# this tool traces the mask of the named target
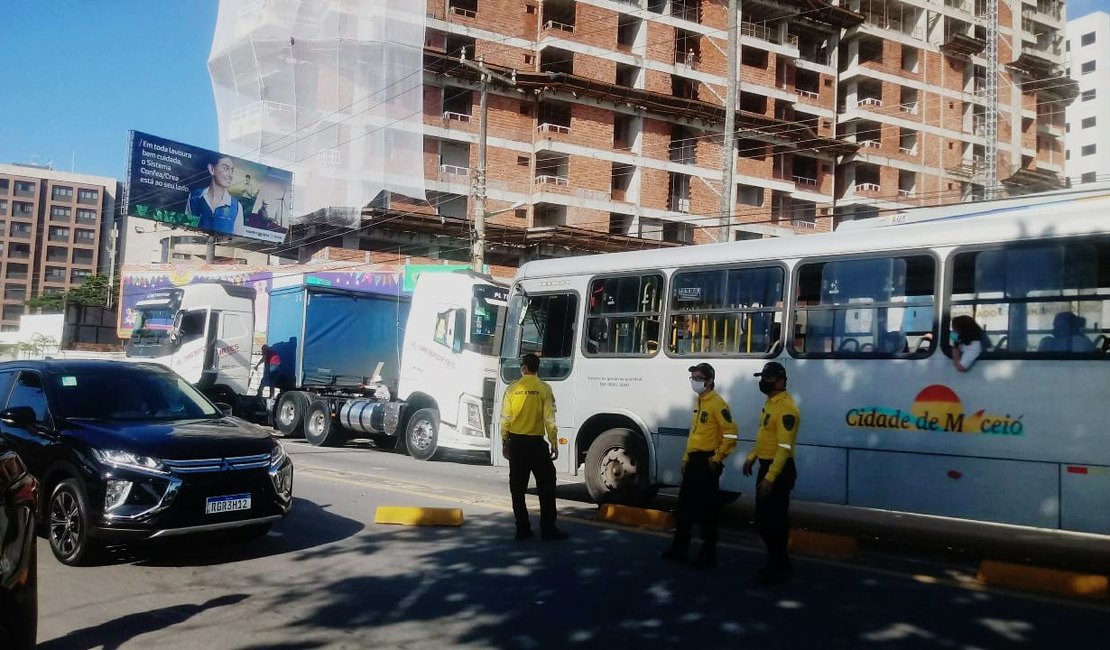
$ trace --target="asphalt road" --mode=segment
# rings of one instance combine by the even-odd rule
[[[295,441],[287,445],[297,465],[294,512],[261,541],[238,545],[216,535],[113,550],[102,566],[74,569],[58,564],[40,540],[40,648],[54,650],[105,648],[259,648],[474,647],[529,648],[656,647],[964,648],[1097,647],[1110,637],[1110,607],[979,588],[971,566],[916,555],[876,554],[848,564],[795,556],[796,576],[792,583],[771,589],[758,587],[751,578],[762,560],[762,549],[743,526],[727,531],[718,570],[708,573],[661,563],[657,555],[667,542],[666,536],[597,523],[580,484],[560,485],[561,525],[573,535],[567,542],[514,542],[505,471],[477,461],[423,463],[363,446],[320,450]],[[373,524],[375,508],[381,505],[462,506],[466,520],[461,528],[402,527]]]

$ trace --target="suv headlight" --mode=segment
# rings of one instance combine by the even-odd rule
[[[111,466],[160,475],[165,475],[169,473],[159,459],[120,450],[98,450],[94,449],[93,454],[100,461]]]
[[[278,440],[274,440],[275,446],[271,452],[270,465],[272,469],[278,468],[288,456],[288,455],[282,443]]]

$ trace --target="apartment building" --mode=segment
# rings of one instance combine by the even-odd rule
[[[428,257],[466,256],[470,249],[440,232],[452,224],[466,225],[475,210],[473,191],[478,168],[481,74],[460,60],[479,61],[500,76],[489,83],[486,191],[489,222],[510,240],[532,241],[547,232],[564,235],[522,255],[555,254],[581,246],[587,233],[671,244],[700,243],[829,230],[837,220],[870,216],[886,209],[981,198],[993,187],[1026,192],[1058,185],[1063,168],[1064,112],[1074,85],[1063,81],[1062,3],[1051,0],[743,0],[740,18],[738,128],[732,185],[724,188],[722,135],[727,81],[728,0],[425,0],[423,155],[427,203],[387,194],[367,209],[368,228],[333,238],[349,247],[414,251],[422,241]],[[721,215],[722,194],[732,210]]]
[[[82,283],[111,260],[101,249],[106,223],[110,224],[115,211],[117,188],[116,179],[61,172],[39,166],[0,164],[0,282],[3,286],[0,307],[0,331],[16,331],[27,299],[47,293],[65,291]]]
[[[1110,13],[1096,12],[1067,22],[1067,46],[1070,76],[1078,85],[1079,97],[1067,108],[1066,175],[1071,183],[1080,183],[1110,180]]]

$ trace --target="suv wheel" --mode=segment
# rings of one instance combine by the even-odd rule
[[[80,480],[71,478],[62,481],[53,489],[48,506],[47,536],[52,551],[57,559],[65,565],[77,566],[88,562],[97,549],[95,542],[89,538],[89,506],[85,490]]]

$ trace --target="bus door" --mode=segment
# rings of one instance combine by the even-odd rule
[[[573,384],[570,380],[573,365],[579,306],[579,295],[572,291],[534,293],[527,291],[529,283],[525,282],[523,292],[518,284],[510,299],[504,335],[500,368],[502,394],[506,386],[520,378],[520,357],[531,352],[540,357],[539,377],[551,386],[556,402],[556,420],[559,428],[560,454],[555,466],[559,471],[568,472],[573,470],[574,399]],[[498,396],[498,409],[501,405],[503,394]],[[501,455],[495,451],[494,459]]]

